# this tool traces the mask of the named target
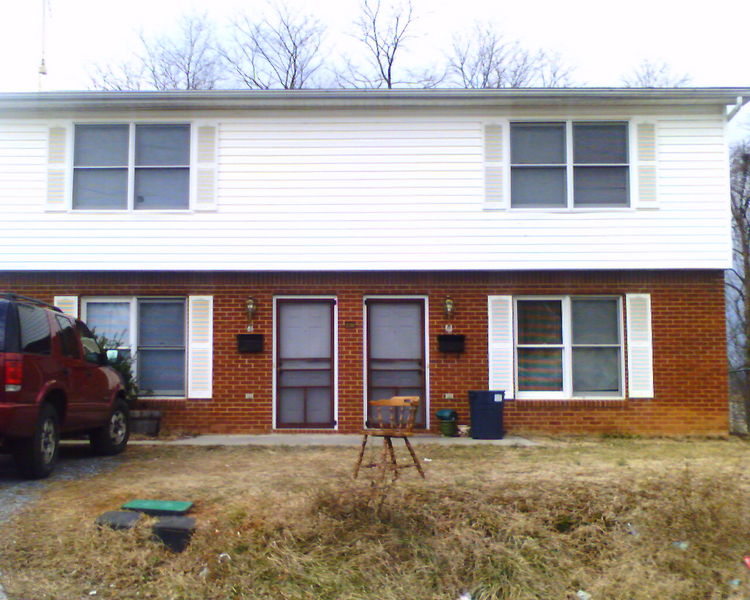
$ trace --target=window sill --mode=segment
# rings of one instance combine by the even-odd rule
[[[525,207],[521,208],[517,207],[508,207],[484,206],[482,210],[489,211],[501,211],[510,212],[518,214],[537,214],[541,213],[550,214],[585,214],[589,213],[593,214],[608,213],[632,213],[639,212],[635,207],[597,207],[575,208],[551,207],[537,207],[539,208]]]
[[[628,407],[628,400],[623,397],[586,397],[585,398],[541,399],[517,398],[513,400],[506,400],[507,408],[513,410],[513,406],[516,410],[535,409],[557,409],[561,410],[576,409],[604,408],[609,409],[619,409]]]
[[[64,211],[68,214],[99,215],[148,214],[192,214],[196,211],[192,209],[144,209],[140,210],[130,209],[74,209],[68,208]]]

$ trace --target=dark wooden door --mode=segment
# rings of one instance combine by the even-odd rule
[[[334,409],[334,332],[333,322],[334,300],[284,300],[277,300],[277,327],[276,386],[277,428],[330,428],[335,426]]]
[[[367,401],[389,398],[395,395],[415,395],[421,398],[420,408],[416,421],[419,426],[424,427],[426,406],[425,371],[424,301],[420,299],[409,300],[370,299],[366,301],[367,313],[367,374],[368,380]]]

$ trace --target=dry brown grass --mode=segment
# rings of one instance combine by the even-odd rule
[[[739,440],[551,440],[545,448],[418,447],[418,455],[431,458],[424,483],[409,471],[397,485],[373,493],[369,480],[351,481],[355,448],[244,448],[130,447],[122,467],[81,482],[55,482],[40,500],[0,530],[0,569],[10,599],[56,599],[97,598],[222,599],[456,599],[466,590],[476,599],[575,599],[577,589],[586,590],[596,600],[740,599],[750,596],[750,572],[741,561],[750,551],[750,507],[748,503],[750,444]],[[149,538],[148,521],[129,533],[97,529],[94,518],[132,498],[193,499],[199,528],[186,552],[174,555]],[[684,550],[672,542],[687,542]]]

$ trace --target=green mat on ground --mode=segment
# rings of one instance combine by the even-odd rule
[[[182,515],[189,511],[193,504],[193,502],[181,501],[148,500],[138,499],[127,502],[121,506],[122,509],[140,512],[151,515]]]

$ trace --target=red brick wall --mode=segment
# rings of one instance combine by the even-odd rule
[[[166,427],[198,432],[264,432],[272,428],[272,298],[276,295],[334,295],[338,298],[339,346],[339,431],[356,432],[361,426],[363,390],[363,295],[425,295],[429,297],[430,413],[442,408],[457,408],[462,422],[468,422],[467,390],[487,388],[487,296],[501,294],[603,294],[650,293],[652,298],[655,398],[650,400],[598,401],[506,401],[505,418],[507,431],[682,433],[723,433],[727,431],[727,365],[725,347],[723,275],[720,271],[647,271],[627,272],[599,272],[391,273],[0,273],[0,288],[51,301],[54,295],[175,295],[208,294],[214,296],[214,398],[209,401],[152,401],[148,404],[165,410]],[[466,335],[466,352],[459,356],[438,353],[436,336],[444,331],[443,300],[449,294],[455,301],[454,333]],[[266,335],[266,350],[260,354],[238,354],[235,335],[246,331],[245,299],[252,295],[259,303],[254,332]],[[253,400],[245,400],[245,393],[255,394]],[[454,400],[443,398],[452,392]]]

